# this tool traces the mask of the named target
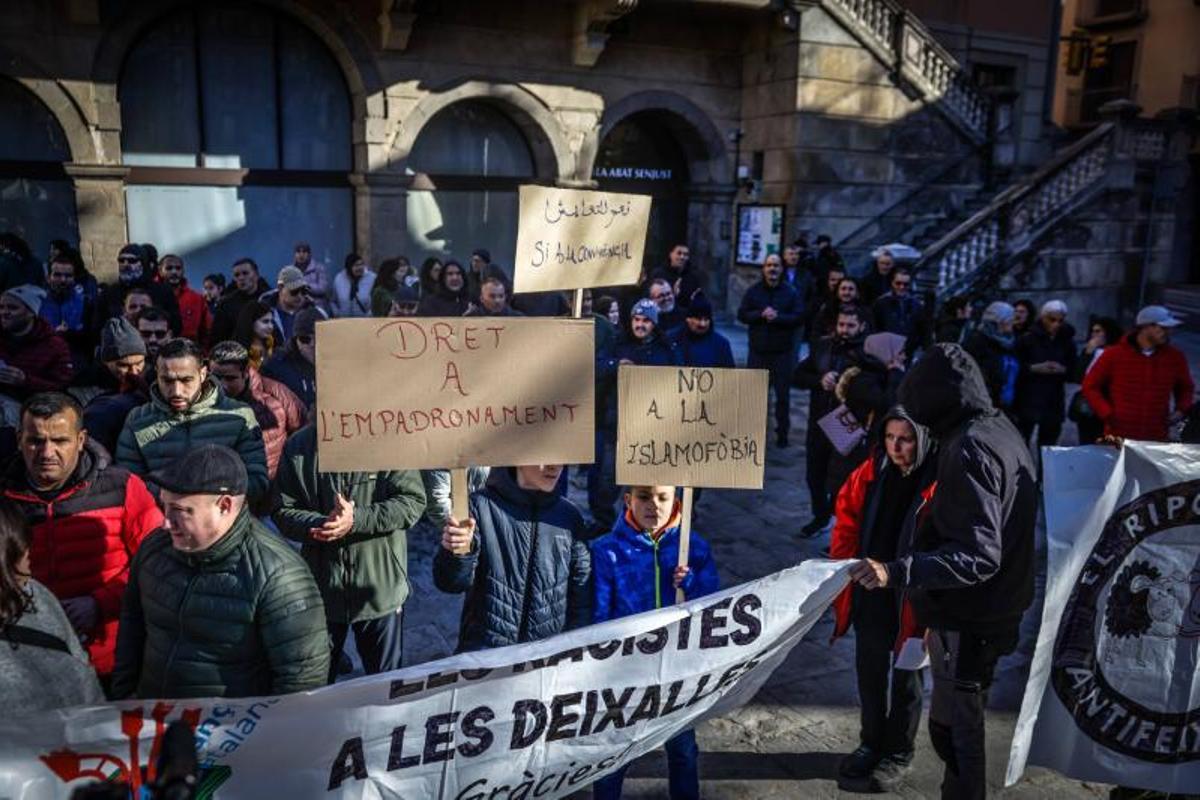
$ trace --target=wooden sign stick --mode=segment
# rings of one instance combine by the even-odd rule
[[[687,566],[689,559],[690,536],[693,505],[693,487],[684,487],[682,499],[682,515],[680,529],[680,539],[677,566]],[[677,588],[676,593],[676,603],[682,603],[685,599],[683,588]]]
[[[584,288],[578,288],[573,290],[573,312],[572,316],[577,319],[581,319],[583,316],[583,312]]]
[[[461,526],[469,517],[469,486],[467,468],[455,468],[450,470],[451,515]],[[464,555],[470,552],[469,545],[468,549],[458,554]]]

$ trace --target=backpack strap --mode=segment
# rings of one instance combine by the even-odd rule
[[[3,638],[13,645],[25,645],[63,652],[70,655],[70,649],[66,641],[61,638],[40,630],[16,624],[12,624],[5,627],[2,634]]]

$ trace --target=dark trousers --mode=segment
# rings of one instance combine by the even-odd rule
[[[985,710],[987,695],[998,659],[1015,648],[1018,636],[1017,630],[987,637],[952,631],[930,629],[928,638],[933,686],[929,719],[930,738],[936,752],[945,764],[941,797],[947,800],[981,800],[986,797]]]
[[[669,795],[672,800],[696,800],[700,797],[698,773],[698,748],[693,730],[688,729],[667,740],[664,746],[667,754]],[[617,800],[621,797],[623,781],[629,765],[627,765],[593,783],[593,799],[598,800]]]
[[[897,626],[861,625],[855,621],[855,659],[861,714],[860,742],[881,755],[912,754],[920,722],[922,705],[922,670],[892,669],[893,646],[897,635]]]
[[[1104,432],[1104,423],[1097,418],[1093,417],[1085,417],[1076,422],[1079,444],[1084,445],[1095,444],[1096,440],[1102,437]]]
[[[395,612],[374,619],[364,620],[348,624],[328,622],[331,650],[332,654],[329,683],[333,683],[337,675],[339,657],[350,629],[354,631],[356,648],[362,660],[366,674],[374,674],[399,669],[402,665],[402,632],[403,608]]]
[[[616,520],[615,504],[620,494],[615,482],[615,435],[598,428],[595,434],[595,461],[588,470],[588,504],[591,515],[596,524],[611,530]]]
[[[817,424],[816,420],[810,416],[805,445],[806,449],[806,482],[810,493],[812,513],[815,519],[828,519],[833,510],[832,496],[828,486],[828,477],[829,467],[834,451],[829,439]]]
[[[792,375],[795,365],[794,351],[790,349],[781,353],[760,353],[750,350],[746,367],[753,369],[766,369],[769,373],[769,384],[775,400],[776,434],[787,435],[790,429],[790,395]]]
[[[1042,447],[1052,447],[1057,445],[1063,428],[1063,422],[1060,420],[1053,424],[1019,419],[1017,426],[1024,440],[1028,442],[1036,427],[1037,430],[1037,438],[1036,442],[1039,452]]]

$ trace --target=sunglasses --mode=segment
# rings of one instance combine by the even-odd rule
[[[139,331],[139,332],[143,338],[156,339],[166,339],[170,337],[170,331]]]

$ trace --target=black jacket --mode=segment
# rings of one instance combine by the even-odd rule
[[[216,343],[233,339],[238,318],[244,307],[258,301],[260,297],[270,291],[271,287],[260,277],[257,285],[251,294],[244,293],[237,288],[236,284],[232,284],[226,289],[218,303],[214,315],[211,333],[211,342]]]
[[[1015,631],[1033,596],[1034,542],[1038,497],[1035,474],[1028,448],[1010,421],[993,406],[977,364],[959,345],[939,344],[928,350],[902,383],[898,397],[914,421],[929,427],[939,442],[937,489],[929,512],[916,533],[913,552],[888,564],[889,582],[899,588],[908,588],[920,622],[928,627],[984,634]]]
[[[1065,414],[1065,385],[1075,371],[1077,356],[1074,341],[1074,328],[1063,322],[1052,339],[1040,322],[1034,325],[1033,330],[1018,339],[1015,352],[1020,368],[1016,393],[1016,411],[1020,419],[1041,424],[1054,424],[1063,422]],[[1066,368],[1064,373],[1042,374],[1032,372],[1029,367],[1047,361],[1056,361]]]
[[[554,494],[524,490],[517,485],[514,468],[493,469],[484,489],[471,495],[469,512],[478,525],[469,555],[454,555],[440,546],[433,563],[434,583],[441,591],[465,594],[457,652],[480,650],[539,640],[590,623],[592,599],[591,564],[582,514],[568,501]]]
[[[750,287],[744,295],[738,311],[738,320],[749,327],[749,346],[751,351],[762,354],[776,354],[790,351],[793,347],[797,328],[804,323],[804,308],[799,293],[791,286],[782,280],[774,287],[768,287],[764,280]],[[773,321],[763,320],[762,313],[766,307],[772,307],[778,313]]]
[[[906,337],[906,350],[911,354],[926,345],[928,338],[928,323],[923,303],[911,294],[899,296],[889,292],[876,299],[872,305],[872,310],[874,323],[873,332],[886,332],[893,333]]]
[[[849,367],[855,367],[884,376],[887,371],[885,365],[863,351],[864,335],[850,339],[841,339],[835,336],[825,336],[813,345],[808,355],[795,369],[793,375],[793,385],[811,390],[809,417],[810,429],[815,429],[817,420],[841,404],[833,391],[826,391],[821,385],[821,378],[829,372],[844,373]]]
[[[1020,369],[1015,350],[1015,339],[993,332],[989,332],[986,323],[967,334],[961,347],[975,359],[992,403],[996,407],[1008,413],[1012,413],[1015,405],[1017,384]]]

